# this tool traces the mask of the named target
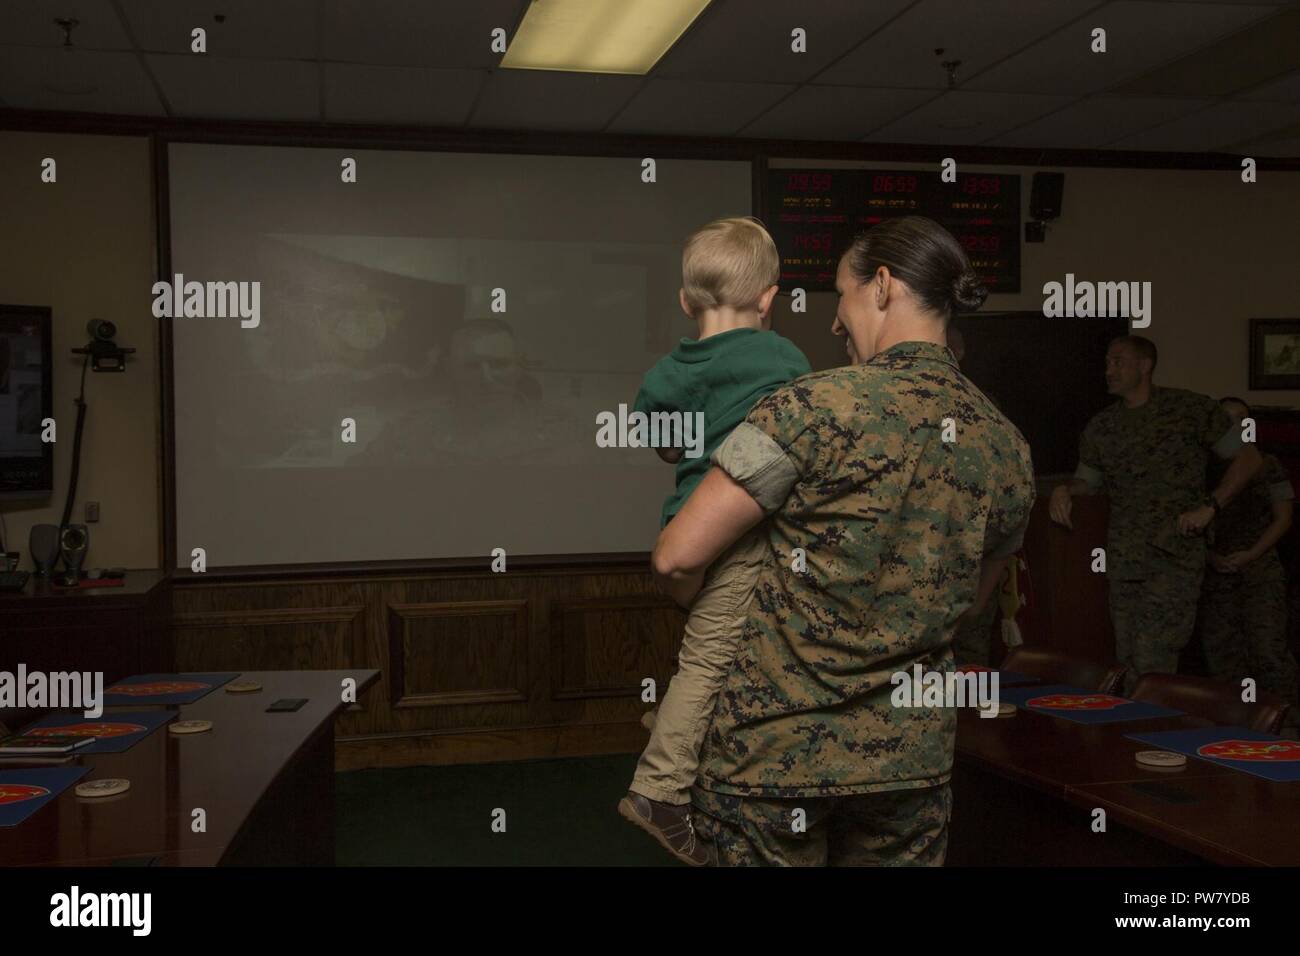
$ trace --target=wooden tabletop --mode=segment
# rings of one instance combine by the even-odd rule
[[[1146,768],[1136,762],[1135,753],[1153,748],[1126,738],[1130,734],[1203,727],[1209,722],[1189,716],[1164,717],[1107,724],[1083,724],[1018,707],[1015,716],[1003,718],[981,718],[973,708],[959,708],[956,745],[958,759],[1056,796],[1064,796],[1067,788],[1087,784],[1163,779],[1163,771]],[[1235,772],[1225,767],[1202,761],[1190,761],[1184,775],[1215,776]]]
[[[214,729],[200,734],[176,735],[161,726],[124,753],[84,755],[62,764],[0,760],[0,769],[64,766],[90,766],[82,781],[121,776],[131,781],[130,791],[112,798],[77,798],[72,786],[16,827],[0,828],[0,864],[9,865],[93,864],[133,858],[170,855],[178,859],[215,862],[229,846],[260,799],[302,747],[320,734],[333,734],[333,718],[344,706],[341,689],[344,678],[356,679],[358,697],[379,678],[377,670],[244,672],[240,676],[263,684],[258,693],[233,694],[218,688],[193,704],[176,707],[109,707],[104,716],[135,710],[179,710],[178,719],[211,719]],[[268,704],[282,698],[308,698],[308,702],[296,713],[265,713]],[[192,825],[196,808],[206,812],[206,831],[195,833]]]
[[[1103,807],[1111,822],[1118,822],[1223,865],[1300,866],[1300,782],[1276,782],[1226,768],[1224,774],[1170,774],[1157,782],[1096,784],[1069,788],[1066,797],[1070,803],[1088,809]],[[1188,771],[1198,764],[1214,765],[1189,757]]]
[[[49,580],[32,573],[22,592],[0,592],[0,609],[12,607],[31,608],[80,608],[103,603],[122,603],[147,597],[155,588],[169,580],[169,573],[156,569],[132,569],[126,571],[121,584],[114,586],[86,588],[75,587],[69,588],[57,587]]]
[[[1148,768],[1136,763],[1135,753],[1152,747],[1126,738],[1130,734],[1213,726],[1209,721],[1189,715],[1105,724],[1083,724],[1019,708],[1013,718],[980,718],[972,708],[960,708],[955,753],[958,763],[987,771],[1084,808],[1104,807],[1112,820],[1218,863],[1300,865],[1300,783],[1274,783],[1216,763],[1189,757],[1185,767],[1175,771]]]

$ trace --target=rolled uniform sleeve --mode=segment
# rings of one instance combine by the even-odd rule
[[[767,515],[779,509],[800,479],[814,472],[820,451],[820,422],[817,413],[800,401],[795,386],[786,386],[757,401],[747,417],[717,449],[712,460],[749,493]]]
[[[1100,490],[1104,482],[1104,471],[1099,447],[1095,437],[1094,424],[1090,422],[1080,437],[1078,463],[1074,477],[1088,485],[1094,491]]]
[[[794,464],[780,445],[762,429],[746,421],[737,426],[713,454],[711,461],[745,489],[760,506],[765,514],[770,514],[779,509],[800,476]]]

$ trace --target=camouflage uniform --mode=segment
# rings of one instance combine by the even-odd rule
[[[981,612],[957,630],[953,643],[954,660],[959,664],[976,664],[984,666],[991,666],[992,650],[992,632],[999,605],[998,598],[998,591],[994,591]]]
[[[1178,515],[1208,502],[1204,481],[1209,450],[1226,460],[1241,450],[1240,432],[1226,410],[1210,397],[1180,389],[1153,387],[1148,402],[1129,409],[1121,399],[1092,418],[1081,435],[1077,477],[1094,489],[1104,488],[1111,501],[1106,554],[1106,571],[1117,658],[1129,668],[1125,688],[1130,692],[1140,674],[1150,672],[1176,673],[1180,654],[1192,636],[1205,562],[1206,547],[1203,535],[1183,536],[1177,529]]]
[[[1275,546],[1236,573],[1221,573],[1207,566],[1200,608],[1202,642],[1208,669],[1213,676],[1236,682],[1252,676],[1259,687],[1296,704],[1296,663],[1287,644],[1286,576]],[[1250,486],[1220,512],[1213,525],[1213,550],[1223,556],[1251,549],[1273,521],[1272,503],[1295,499],[1288,475],[1275,457],[1266,454],[1263,469]]]
[[[905,341],[864,363],[805,376],[760,401],[712,458],[770,514],[768,556],[758,578],[740,651],[720,693],[692,795],[701,832],[714,841],[723,864],[942,863],[945,847],[955,726],[952,707],[893,707],[891,676],[919,664],[927,671],[951,672],[954,622],[975,598],[982,558],[1009,555],[1020,545],[1034,495],[1029,449],[1022,436],[958,370],[947,348],[931,343]],[[796,806],[805,812],[807,832],[795,832],[792,815]],[[956,421],[955,442],[942,441],[945,417]],[[792,570],[795,547],[805,550],[806,569]]]

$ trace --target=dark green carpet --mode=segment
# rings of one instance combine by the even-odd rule
[[[653,839],[620,817],[615,808],[631,779],[637,757],[624,755],[461,766],[363,770],[336,774],[336,862],[344,866],[398,865],[471,866],[525,865],[680,866]],[[506,833],[492,833],[492,811],[499,807],[506,811]]]

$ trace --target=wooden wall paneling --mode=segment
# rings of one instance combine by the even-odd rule
[[[672,602],[661,597],[632,595],[628,596],[554,601],[551,606],[551,637],[553,696],[557,699],[607,699],[634,698],[639,704],[643,679],[653,678],[661,695],[672,669],[675,647],[670,636],[677,628],[681,614]]]
[[[182,582],[175,588],[173,626],[179,668],[187,670],[376,667],[384,678],[366,694],[358,711],[339,717],[339,767],[408,765],[636,751],[643,746],[641,679],[653,676],[661,697],[672,672],[685,615],[655,591],[645,568],[623,565],[604,568],[532,568],[497,574],[487,571],[429,571],[407,574]]]
[[[389,667],[387,674],[392,708],[423,708],[443,706],[527,702],[528,600],[515,599],[488,601],[451,601],[411,604],[388,604]]]
[[[190,671],[255,670],[344,669],[353,661],[354,627],[364,607],[355,605],[312,608],[288,607],[278,610],[238,610],[175,615],[173,623],[179,669]]]

